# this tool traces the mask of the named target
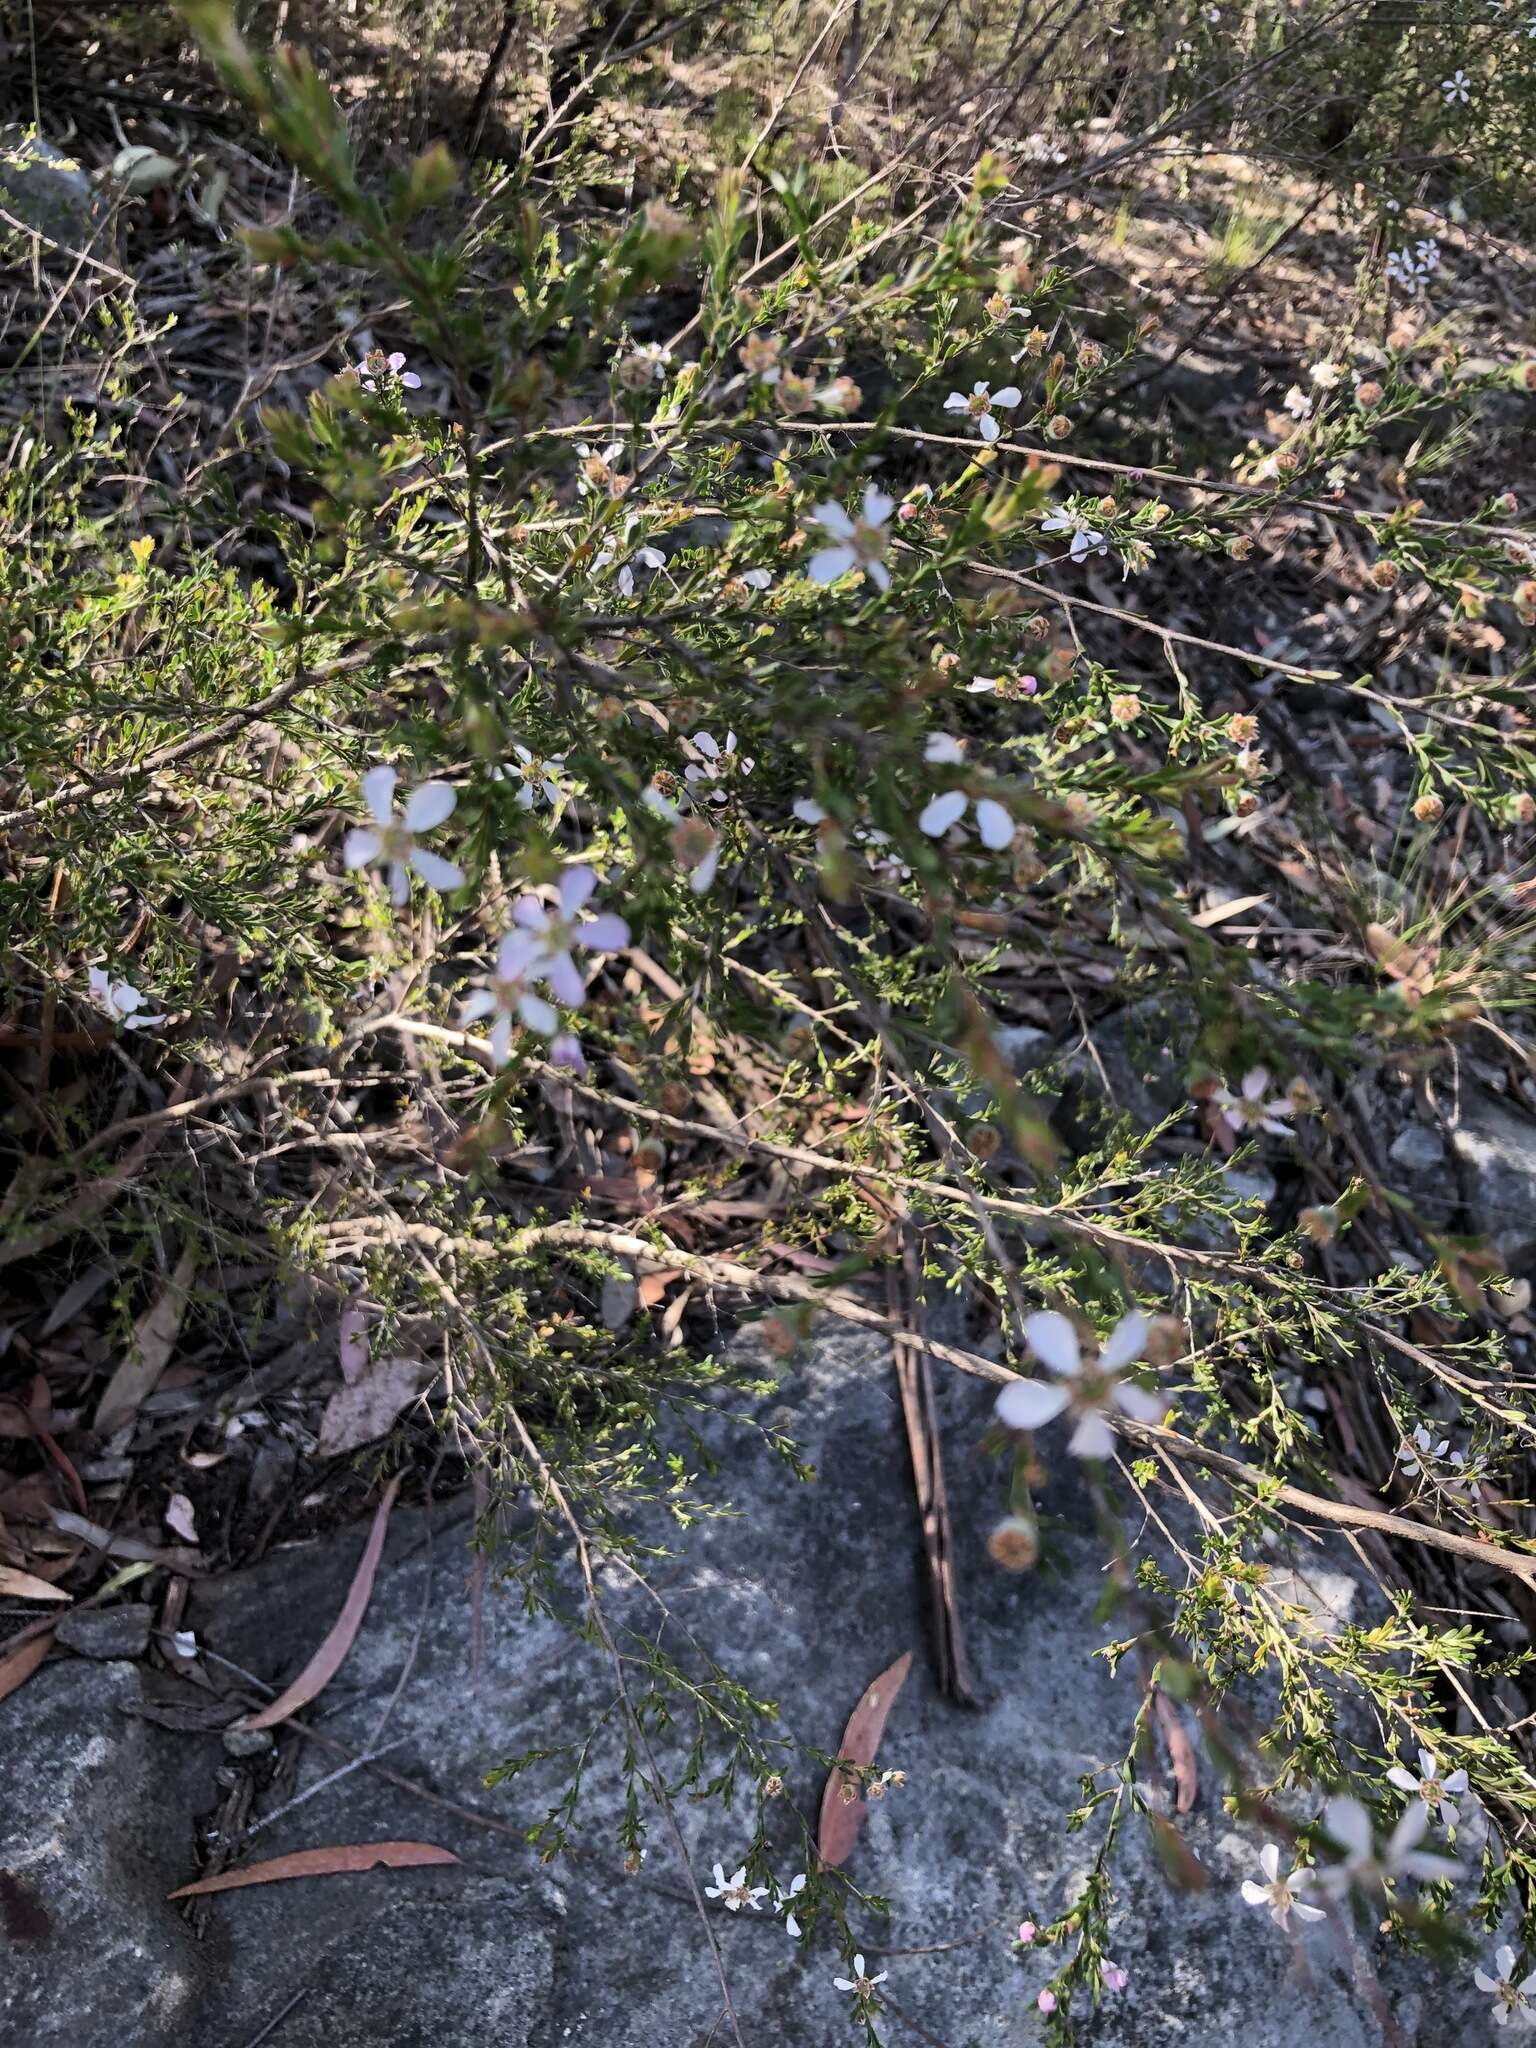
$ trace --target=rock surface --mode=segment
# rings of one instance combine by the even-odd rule
[[[611,1737],[594,1747],[579,1853],[543,1869],[522,1837],[561,1786],[551,1765],[487,1790],[485,1771],[511,1754],[580,1740],[613,1704],[611,1675],[587,1647],[488,1587],[477,1674],[465,1507],[397,1513],[364,1631],[310,1718],[319,1732],[417,1785],[414,1793],[309,1740],[297,1748],[297,1782],[260,1791],[257,1814],[313,1790],[250,1841],[252,1859],[317,1845],[406,1837],[441,1843],[464,1858],[463,1868],[381,1871],[247,1889],[205,1903],[199,1939],[164,1893],[195,1875],[194,1828],[244,1770],[263,1786],[270,1761],[227,1758],[216,1729],[154,1727],[136,1716],[138,1668],[59,1659],[0,1707],[0,2042],[7,2048],[246,2048],[413,2048],[706,2048],[730,2042],[718,1981],[674,1846],[654,1821],[642,1872],[626,1878],[613,1834],[623,1807]],[[779,1701],[786,1736],[830,1750],[865,1684],[906,1648],[916,1655],[880,1752],[909,1782],[871,1808],[848,1872],[891,1900],[891,1922],[856,1914],[854,1926],[901,2015],[882,2022],[882,2038],[967,2048],[1040,2039],[1034,1997],[1050,1966],[1010,1956],[1013,1925],[1059,1911],[1092,1865],[1098,1829],[1062,1834],[1081,1773],[1119,1766],[1139,1694],[1130,1660],[1116,1677],[1091,1653],[1112,1631],[1095,1617],[1104,1564],[1073,1474],[1059,1471],[1042,1500],[1054,1524],[1042,1568],[1015,1579],[987,1564],[984,1539],[1001,1509],[998,1483],[978,1450],[989,1394],[973,1381],[941,1387],[965,1621],[987,1703],[967,1713],[940,1698],[929,1675],[920,1550],[889,1353],[877,1341],[839,1336],[788,1367],[763,1420],[791,1426],[822,1477],[806,1486],[744,1433],[716,1432],[721,1494],[747,1512],[695,1525],[658,1579],[667,1608],[752,1689]],[[1140,1823],[1123,1832],[1113,1950],[1131,1982],[1083,2035],[1108,2048],[1377,2048],[1383,2035],[1327,1929],[1307,1935],[1303,1968],[1276,1929],[1237,1897],[1259,1845],[1224,1815],[1214,1772],[1202,1766],[1199,1802],[1179,1828],[1211,1876],[1204,1892],[1174,1891]],[[207,1668],[218,1655],[274,1684],[293,1676],[338,1613],[364,1537],[360,1530],[271,1557],[244,1578],[199,1591],[193,1615]],[[862,2040],[832,1979],[843,1967],[823,1926],[799,1949],[772,1915],[710,1911],[745,2044],[773,2048]],[[1382,1959],[1382,1995],[1416,2048],[1487,2038],[1486,2003],[1427,1963]],[[731,1870],[749,1846],[753,1812],[679,1800],[679,1820],[702,1881],[717,1858]],[[814,1763],[788,1758],[786,1799],[768,1809],[772,1866],[786,1878],[803,1866],[791,1807],[814,1814],[821,1787]],[[608,1587],[614,1621],[653,1631],[659,1612],[614,1576]],[[1350,1605],[1348,1561],[1312,1559],[1325,1607]],[[1150,1797],[1167,1805],[1162,1761],[1143,1766]],[[662,1751],[676,1771],[688,1732]]]
[[[0,202],[16,219],[69,250],[87,244],[102,225],[106,214],[87,174],[78,161],[43,138],[13,125],[0,124]]]
[[[1490,1240],[1515,1276],[1536,1279],[1536,1119],[1484,1088],[1469,1088],[1463,1093],[1450,1136],[1462,1183],[1463,1199],[1471,1227]]]

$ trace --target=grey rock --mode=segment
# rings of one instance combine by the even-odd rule
[[[105,224],[106,211],[80,162],[44,139],[14,125],[0,125],[0,205],[31,229],[70,250],[89,243]]]
[[[1451,1146],[1461,1176],[1463,1202],[1473,1231],[1490,1239],[1512,1274],[1536,1278],[1536,1118],[1489,1091],[1471,1087],[1461,1092],[1457,1120],[1451,1129]]]
[[[466,1508],[397,1512],[365,1626],[313,1718],[348,1753],[387,1744],[386,1765],[431,1796],[421,1797],[311,1741],[296,1752],[301,1800],[256,1838],[251,1854],[402,1836],[439,1842],[464,1865],[264,1886],[209,1901],[200,1945],[162,1900],[191,1870],[192,1817],[216,1805],[215,1771],[233,1769],[214,1735],[173,1735],[125,1721],[112,1690],[134,1678],[126,1666],[50,1665],[10,1700],[0,1763],[1,1865],[45,1892],[54,1946],[0,1945],[4,2042],[121,2048],[126,2011],[135,2048],[239,2048],[273,2020],[275,2048],[470,2047],[723,2048],[720,1985],[668,1830],[647,1804],[648,1860],[629,1877],[615,1836],[625,1808],[610,1674],[600,1655],[488,1583],[477,1667]],[[989,1565],[984,1540],[1004,1508],[1002,1479],[979,1454],[991,1390],[953,1377],[939,1382],[964,1622],[987,1704],[967,1713],[943,1700],[929,1675],[921,1551],[889,1351],[872,1337],[837,1333],[784,1368],[753,1349],[752,1365],[779,1383],[759,1419],[790,1430],[824,1478],[805,1485],[744,1430],[708,1423],[717,1495],[745,1512],[693,1524],[656,1578],[680,1658],[694,1635],[738,1680],[779,1705],[775,1735],[831,1749],[864,1685],[906,1648],[916,1655],[880,1752],[909,1782],[870,1809],[848,1875],[892,1900],[889,1925],[853,1906],[853,1925],[905,2013],[950,2048],[1035,2040],[1047,1959],[1009,1954],[1012,1924],[1063,1910],[1090,1870],[1098,1835],[1062,1833],[1082,1772],[1117,1771],[1142,1694],[1132,1659],[1115,1675],[1092,1652],[1124,1626],[1098,1617],[1104,1560],[1081,1477],[1048,1437],[1047,1560],[1016,1578]],[[1173,1890],[1144,1828],[1128,1823],[1117,1851],[1113,1952],[1133,1983],[1083,2031],[1101,2048],[1380,2048],[1382,2034],[1333,1944],[1307,1933],[1307,1971],[1236,1891],[1255,1867],[1260,1835],[1231,1828],[1217,1771],[1204,1765],[1196,1810],[1176,1823],[1213,1880],[1203,1893]],[[339,1611],[364,1537],[357,1530],[275,1554],[240,1579],[198,1586],[189,1620],[205,1649],[279,1685],[295,1673]],[[847,2003],[830,1982],[842,1965],[823,1923],[797,1948],[775,1916],[710,1911],[744,2038],[754,2048],[814,2048],[850,2036]],[[1383,1998],[1415,2048],[1481,2037],[1482,2005],[1426,1961],[1384,1959]],[[563,1767],[543,1761],[491,1791],[484,1776],[500,1760],[592,1737],[577,1854],[542,1872],[523,1836],[564,1789]],[[753,1805],[680,1799],[676,1817],[701,1882],[716,1859],[734,1869],[754,1829]],[[1370,1623],[1372,1593],[1344,1585],[1348,1555],[1275,1546],[1299,1602]],[[787,1796],[765,1812],[772,1865],[785,1879],[806,1865],[795,1813],[813,1817],[822,1786],[815,1763],[786,1749]],[[609,1624],[648,1641],[662,1612],[615,1571],[602,1577]],[[691,1730],[657,1738],[665,1768],[676,1773]],[[1160,1763],[1141,1766],[1162,1805]]]
[[[1416,1122],[1404,1124],[1389,1148],[1388,1156],[1393,1164],[1414,1175],[1443,1173],[1446,1165],[1446,1148],[1438,1133],[1426,1125]]]
[[[150,1609],[140,1602],[112,1608],[85,1609],[65,1614],[56,1626],[57,1642],[84,1657],[103,1660],[134,1659],[143,1655],[148,1647],[152,1619]]]
[[[8,2048],[120,2048],[123,2041],[170,2042],[197,2000],[206,1960],[164,1894],[191,1876],[192,1816],[211,1802],[211,1781],[181,1740],[135,1717],[140,1678],[135,1665],[62,1659],[49,1662],[0,1708],[0,2041]]]
[[[1066,1068],[1082,1096],[1129,1116],[1145,1130],[1183,1107],[1189,1107],[1188,1071],[1202,1022],[1195,1004],[1178,996],[1162,994],[1141,999],[1093,1022],[1091,1047],[1072,1041],[1064,1049]]]

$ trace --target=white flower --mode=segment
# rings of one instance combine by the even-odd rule
[[[1290,1125],[1284,1120],[1295,1115],[1294,1105],[1283,1095],[1266,1101],[1263,1096],[1270,1085],[1270,1076],[1264,1067],[1255,1067],[1244,1076],[1237,1094],[1225,1086],[1220,1087],[1211,1098],[1221,1109],[1221,1122],[1235,1139],[1245,1132],[1258,1130],[1281,1136],[1293,1135]]]
[[[775,1913],[784,1912],[786,1933],[797,1940],[802,1930],[793,1909],[794,1902],[803,1891],[807,1883],[807,1875],[802,1872],[795,1877],[785,1891],[775,1898],[773,1909]]]
[[[1444,1438],[1436,1445],[1427,1424],[1417,1425],[1410,1438],[1404,1440],[1396,1454],[1397,1460],[1407,1475],[1414,1476],[1426,1471],[1427,1461],[1444,1457],[1449,1450],[1449,1438]]]
[[[647,367],[656,381],[663,381],[673,359],[671,349],[657,343],[634,344],[632,352],[634,358]]]
[[[985,443],[992,444],[1000,438],[1002,429],[994,414],[995,406],[1010,410],[1020,405],[1022,394],[1018,387],[1009,385],[992,394],[986,381],[977,381],[970,396],[960,392],[951,392],[945,402],[945,412],[964,412],[976,422],[978,434]]]
[[[1286,393],[1283,401],[1284,409],[1300,422],[1311,416],[1312,398],[1297,385],[1293,385]]]
[[[420,388],[421,378],[405,368],[406,358],[402,352],[392,352],[386,357],[378,349],[366,353],[355,369],[361,388],[373,394],[377,389],[377,378],[387,372],[395,377],[403,388],[412,389]]]
[[[1440,247],[1436,238],[1430,237],[1417,241],[1414,252],[1417,268],[1424,274],[1431,273],[1439,265],[1441,254]]]
[[[746,1866],[739,1867],[727,1882],[722,1864],[717,1862],[713,1865],[714,1887],[705,1887],[705,1897],[721,1900],[726,1909],[734,1913],[749,1905],[755,1911],[761,1911],[760,1901],[767,1895],[767,1888],[749,1886]]]
[[[440,892],[463,886],[465,873],[455,864],[416,845],[417,835],[435,828],[450,816],[456,806],[456,791],[445,783],[427,782],[409,794],[402,814],[395,812],[393,801],[397,778],[393,767],[377,766],[361,776],[361,793],[376,826],[350,829],[344,843],[345,866],[352,871],[380,861],[388,867],[391,900],[397,907],[405,904],[409,894],[408,866]]]
[[[1031,1349],[1057,1379],[1057,1384],[1027,1379],[1011,1380],[998,1394],[994,1408],[999,1420],[1012,1429],[1037,1429],[1070,1407],[1078,1421],[1067,1448],[1078,1457],[1106,1458],[1113,1453],[1115,1438],[1108,1411],[1115,1409],[1147,1424],[1161,1421],[1167,1403],[1123,1376],[1126,1368],[1141,1357],[1149,1330],[1145,1318],[1135,1309],[1121,1319],[1090,1363],[1083,1362],[1077,1331],[1066,1316],[1052,1310],[1033,1314],[1024,1322],[1024,1334]]]
[[[1070,554],[1074,563],[1082,563],[1089,554],[1108,555],[1108,545],[1102,533],[1090,528],[1081,514],[1063,509],[1043,521],[1040,530],[1044,533],[1071,533]]]
[[[1516,1959],[1514,1950],[1506,1944],[1497,1950],[1495,1960],[1498,1976],[1491,1975],[1479,1967],[1474,1970],[1474,1980],[1479,1989],[1493,1996],[1492,2019],[1500,2026],[1506,2025],[1512,2013],[1520,2012],[1524,2017],[1536,1990],[1536,1971],[1516,1984],[1514,1978]]]
[[[614,441],[599,450],[586,443],[577,443],[575,452],[579,460],[576,488],[581,495],[600,493],[614,497],[622,496],[628,485],[628,479],[617,474],[612,467],[623,451],[623,442]]]
[[[514,742],[512,750],[517,758],[516,764],[490,770],[494,780],[518,780],[519,786],[515,793],[515,800],[522,809],[533,809],[541,801],[557,809],[566,796],[559,779],[564,773],[564,756],[539,757],[521,743]]]
[[[1463,104],[1469,102],[1471,80],[1464,71],[1458,68],[1451,77],[1442,80],[1440,88],[1448,105],[1459,102]]]
[[[1411,249],[1406,246],[1398,250],[1391,251],[1386,259],[1385,272],[1388,281],[1395,283],[1410,294],[1416,295],[1423,290],[1423,277],[1435,268],[1433,263],[1419,259]]]
[[[559,1028],[559,1016],[554,1007],[530,987],[543,971],[544,958],[539,941],[530,931],[510,930],[500,939],[493,976],[487,986],[471,993],[461,1009],[461,1021],[467,1024],[489,1015],[495,1018],[490,1035],[491,1050],[498,1065],[505,1064],[510,1054],[512,1030],[515,1020],[543,1037],[552,1038]]]
[[[852,1961],[853,1978],[836,1977],[833,1981],[836,1989],[853,1993],[861,2000],[871,1999],[876,1985],[887,1980],[888,1972],[881,1972],[872,1976],[866,1974],[865,1957],[857,1952]]]
[[[685,780],[695,798],[707,796],[709,801],[721,804],[727,800],[728,792],[721,784],[733,775],[749,776],[755,765],[754,758],[737,755],[735,731],[728,731],[723,747],[706,729],[692,735],[692,745],[705,757],[702,762],[690,763],[684,770]],[[708,784],[716,785],[710,789],[699,786]]]
[[[1447,1798],[1446,1794],[1467,1792],[1469,1780],[1466,1769],[1458,1768],[1447,1775],[1442,1775],[1437,1759],[1428,1750],[1420,1749],[1418,1753],[1420,1776],[1416,1779],[1405,1766],[1394,1765],[1386,1773],[1389,1782],[1402,1791],[1417,1795],[1442,1825],[1455,1827],[1459,1817],[1458,1808]]]
[[[520,897],[511,910],[515,924],[536,936],[541,959],[539,974],[563,1004],[578,1009],[585,1000],[585,983],[571,955],[576,944],[609,953],[629,945],[630,932],[626,920],[613,913],[601,912],[585,917],[580,916],[598,883],[591,868],[579,865],[564,869],[558,887],[558,908],[552,911],[534,896]]]
[[[819,550],[808,564],[808,574],[817,584],[828,585],[858,566],[882,592],[889,589],[891,578],[883,560],[888,540],[883,530],[890,518],[896,501],[871,485],[864,493],[860,518],[856,522],[840,505],[830,502],[817,507],[811,516],[833,538],[835,545]]]
[[[112,980],[106,971],[99,967],[89,967],[87,977],[90,998],[116,1022],[131,1030],[152,1028],[167,1022],[166,1014],[140,1014],[146,998],[134,985],[124,979]]]
[[[1344,373],[1340,365],[1331,361],[1324,361],[1312,365],[1309,371],[1310,380],[1322,390],[1332,390],[1341,383]]]
[[[1308,1922],[1320,1920],[1326,1917],[1323,1909],[1304,1903],[1297,1895],[1316,1881],[1317,1871],[1306,1867],[1295,1867],[1286,1879],[1279,1875],[1280,1848],[1271,1842],[1261,1849],[1259,1859],[1264,1881],[1244,1880],[1241,1887],[1242,1898],[1250,1905],[1266,1905],[1275,1924],[1286,1930],[1293,1911],[1299,1921]]]
[[[1324,1817],[1325,1830],[1345,1851],[1343,1860],[1323,1873],[1323,1885],[1337,1895],[1353,1885],[1366,1892],[1376,1892],[1398,1878],[1417,1878],[1425,1882],[1463,1877],[1464,1867],[1451,1859],[1420,1851],[1416,1846],[1429,1825],[1429,1808],[1421,1799],[1407,1806],[1384,1849],[1376,1846],[1371,1814],[1359,1800],[1344,1795],[1329,1801]]]
[[[965,790],[953,789],[932,797],[918,817],[918,827],[927,836],[940,839],[965,813],[973,801]],[[975,799],[975,822],[983,843],[991,850],[1002,851],[1012,844],[1016,829],[1014,819],[1002,804],[991,798]],[[949,735],[938,734],[930,737],[925,747],[925,761],[954,766],[964,760],[961,742]]]

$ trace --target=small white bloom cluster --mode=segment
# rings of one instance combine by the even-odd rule
[[[1437,240],[1431,237],[1389,252],[1385,266],[1386,279],[1412,296],[1422,293],[1426,279],[1434,273],[1440,263],[1440,248]]]

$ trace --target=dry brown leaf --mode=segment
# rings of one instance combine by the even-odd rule
[[[189,1245],[183,1252],[166,1287],[138,1322],[127,1354],[114,1373],[98,1405],[92,1425],[98,1434],[110,1434],[132,1420],[164,1371],[176,1343],[197,1268],[197,1248]]]
[[[67,1602],[73,1597],[60,1588],[27,1571],[0,1565],[0,1597]]]
[[[342,1664],[351,1647],[366,1611],[383,1547],[389,1516],[401,1482],[399,1474],[390,1481],[381,1501],[340,1616],[300,1674],[273,1702],[237,1725],[246,1730],[258,1730],[277,1725],[318,1695]]]
[[[173,1493],[167,1502],[163,1517],[166,1526],[187,1542],[195,1545],[198,1541],[195,1512],[192,1502],[185,1494]]]
[[[386,1357],[368,1361],[359,1377],[337,1390],[330,1398],[323,1413],[318,1434],[318,1450],[324,1455],[336,1455],[384,1437],[398,1417],[436,1376],[437,1367],[421,1360],[402,1357]]]
[[[54,1642],[51,1625],[48,1630],[22,1643],[8,1654],[0,1658],[0,1701],[19,1688],[45,1660]]]
[[[390,1840],[376,1843],[350,1844],[293,1852],[232,1871],[225,1871],[178,1888],[166,1895],[169,1901],[304,1877],[361,1873],[378,1867],[403,1868],[460,1864],[458,1856],[436,1845],[416,1841]]]
[[[913,1653],[907,1651],[878,1676],[866,1690],[848,1721],[838,1753],[840,1758],[863,1767],[873,1763],[890,1709],[910,1671]],[[818,1831],[818,1853],[823,1864],[838,1867],[855,1846],[867,1802],[857,1791],[858,1780],[835,1768],[830,1774],[823,1794]]]

